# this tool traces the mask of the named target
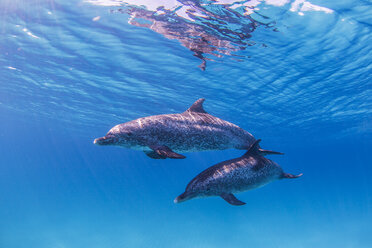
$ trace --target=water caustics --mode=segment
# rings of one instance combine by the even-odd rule
[[[119,8],[116,11],[130,14],[129,24],[140,27],[148,28],[160,34],[169,39],[174,39],[179,41],[181,45],[192,51],[194,56],[201,59],[202,63],[198,66],[204,71],[206,68],[206,60],[213,60],[205,55],[208,54],[217,57],[221,57],[224,55],[237,56],[237,60],[245,57],[239,56],[234,53],[256,44],[251,38],[254,31],[261,26],[277,31],[275,27],[275,22],[266,16],[259,14],[259,6],[263,1],[259,0],[245,1],[219,0],[198,1],[184,0],[172,0],[160,1],[143,0],[139,1],[131,0],[86,0],[86,2],[92,3],[97,5],[112,6],[122,6],[126,7],[125,9]],[[332,14],[333,10],[312,4],[304,0],[296,0],[291,3],[290,10],[303,15],[305,11],[320,11]],[[290,0],[268,0],[265,4],[277,6],[282,6],[288,4]],[[263,42],[261,46],[267,46]],[[257,15],[252,17],[253,14]]]

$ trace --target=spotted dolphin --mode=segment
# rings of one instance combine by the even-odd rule
[[[101,145],[114,145],[144,151],[147,156],[154,159],[163,159],[167,158],[180,159],[186,158],[179,153],[212,150],[236,149],[247,150],[256,140],[250,133],[235,125],[211,115],[204,110],[203,105],[204,99],[199,99],[188,109],[185,112],[176,114],[167,114],[144,117],[114,126],[105,136],[94,140],[94,144]],[[262,154],[280,154],[282,153],[267,150],[259,149]]]
[[[259,149],[259,145],[260,140],[256,140],[248,151],[241,157],[225,161],[208,168],[192,179],[186,188],[185,192],[178,196],[173,202],[178,203],[183,202],[195,198],[199,198],[213,196],[219,196],[232,205],[244,205],[245,203],[237,199],[233,194],[261,187],[266,184],[279,179],[290,178],[296,178],[302,176],[302,174],[296,175],[285,173],[279,165],[272,161],[260,155]]]

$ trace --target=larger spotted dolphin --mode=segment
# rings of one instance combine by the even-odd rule
[[[235,149],[246,150],[255,142],[255,138],[249,133],[236,125],[213,116],[206,112],[203,108],[203,103],[206,99],[200,98],[192,106],[183,113],[175,114],[167,114],[144,117],[114,126],[105,136],[94,140],[94,144],[101,145],[114,145],[144,151],[149,158],[160,159],[171,158],[178,159],[182,159],[186,157],[178,153],[213,150]],[[260,149],[261,154],[280,154],[282,153]]]

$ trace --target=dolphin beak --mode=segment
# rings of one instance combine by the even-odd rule
[[[99,137],[101,138],[96,138],[93,143],[97,145],[105,145],[109,144],[111,139],[110,139],[106,137]]]
[[[180,203],[186,200],[185,197],[185,193],[184,193],[180,195],[174,199],[174,203]]]

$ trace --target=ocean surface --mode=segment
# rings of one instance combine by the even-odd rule
[[[350,1],[288,0],[244,1],[234,0],[175,0],[171,1],[131,0],[0,0],[0,248],[238,248],[242,247],[267,248],[372,248],[372,2],[367,0]],[[305,173],[300,179],[276,181],[258,189],[237,194],[238,198],[248,204],[241,206],[231,206],[217,196],[174,204],[173,199],[183,192],[188,182],[201,171],[219,162],[242,155],[244,151],[234,150],[187,153],[184,160],[153,160],[140,151],[110,146],[95,146],[93,140],[104,135],[112,126],[144,116],[184,112],[197,98],[205,98],[204,109],[211,114],[240,126],[262,140],[262,147],[286,153],[282,156],[268,155],[288,173]]]

